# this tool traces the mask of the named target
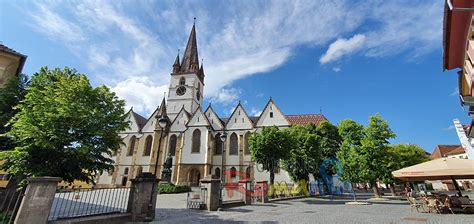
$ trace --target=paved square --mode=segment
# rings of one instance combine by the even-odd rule
[[[392,201],[375,202],[371,205],[345,205],[346,200],[339,199],[335,200],[316,198],[307,198],[275,202],[267,204],[258,204],[227,209],[217,212],[211,212],[187,209],[185,208],[186,194],[179,194],[177,195],[160,195],[155,222],[164,223],[244,223],[248,222],[267,223],[371,223],[474,223],[474,215],[457,214],[453,215],[449,214],[434,214],[418,213],[415,211],[410,211],[410,207],[407,202],[391,200]]]

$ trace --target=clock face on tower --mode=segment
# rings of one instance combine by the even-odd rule
[[[182,86],[178,87],[178,89],[176,90],[176,94],[180,96],[184,95],[186,91],[186,88],[183,86]]]

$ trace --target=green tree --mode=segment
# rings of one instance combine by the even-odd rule
[[[361,141],[361,146],[359,152],[362,162],[361,161],[362,170],[361,174],[363,179],[367,181],[371,186],[374,192],[375,197],[381,197],[376,182],[388,172],[384,163],[386,161],[387,153],[389,146],[389,139],[396,137],[395,133],[390,128],[387,121],[386,121],[378,114],[369,117],[369,125],[364,129],[365,137]]]
[[[331,157],[335,157],[337,153],[340,149],[342,139],[339,133],[338,127],[334,125],[327,121],[324,121],[317,126],[316,131],[317,136],[319,137],[320,141],[319,140],[321,150],[323,157],[327,158]]]
[[[350,119],[346,119],[342,120],[338,126],[338,130],[342,140],[341,147],[340,151],[336,152],[337,157],[341,164],[343,172],[340,178],[343,180],[349,181],[353,184],[353,189],[355,188],[355,183],[360,183],[365,181],[361,174],[363,172],[361,164],[363,160],[360,154],[361,142],[365,135],[364,130],[364,126]],[[354,194],[354,200],[356,200],[355,191]]]
[[[396,170],[421,163],[429,160],[425,150],[418,146],[413,144],[396,144],[392,145],[388,148],[387,155],[384,162],[382,164],[386,173],[381,176],[381,180],[385,183],[390,185],[390,190],[392,195],[395,196],[395,187],[394,189],[395,180],[391,173]]]
[[[308,181],[310,173],[319,173],[319,166],[322,160],[318,138],[314,133],[310,133],[309,127],[305,127],[296,125],[285,130],[292,139],[292,146],[290,150],[286,159],[282,160],[282,165],[284,169],[288,172],[293,181],[297,181],[304,180]]]
[[[1,152],[0,157],[6,160],[4,167],[10,173],[15,175],[36,176],[53,176],[60,177],[64,180],[70,182],[77,180],[92,182],[94,177],[99,173],[113,169],[113,161],[109,157],[120,145],[122,141],[118,134],[129,126],[125,120],[124,102],[105,86],[93,88],[85,75],[77,73],[74,69],[66,68],[62,70],[57,68],[52,70],[44,67],[32,77],[31,82],[24,99],[18,106],[19,112],[11,119],[12,128],[6,135],[12,136],[17,146],[13,151]]]
[[[8,121],[19,111],[15,108],[24,97],[25,93],[25,89],[29,83],[28,77],[22,74],[18,77],[16,76],[10,79],[3,88],[0,88],[0,151],[8,150],[12,150],[15,146],[13,141],[7,136],[2,136],[6,133],[12,128],[7,125]]]
[[[254,133],[249,140],[249,146],[252,160],[259,164],[261,164],[264,170],[268,171],[270,174],[270,183],[273,187],[274,179],[274,175],[275,171],[279,166],[280,160],[286,159],[288,154],[292,147],[292,139],[289,134],[282,130],[280,130],[275,126],[270,127],[264,127],[261,132]]]

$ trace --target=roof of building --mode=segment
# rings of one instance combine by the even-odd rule
[[[141,115],[137,113],[132,110],[131,109],[132,114],[135,118],[140,129],[143,128],[144,124],[145,125],[147,121],[147,119],[142,116]]]
[[[0,52],[7,52],[7,53],[15,55],[20,57],[20,63],[18,68],[16,72],[16,75],[19,75],[21,72],[26,61],[27,56],[20,53],[6,46],[1,43],[0,44]]]
[[[465,51],[465,46],[467,35],[471,20],[471,12],[465,11],[454,11],[449,9],[447,3],[445,3],[444,17],[443,28],[443,70],[448,70],[456,68],[463,68],[463,63]],[[451,0],[453,7],[458,8],[472,8],[474,4],[474,0]]]
[[[312,123],[313,124],[318,125],[322,122],[325,121],[329,121],[321,114],[305,114],[303,115],[286,115],[287,120],[290,122],[290,125],[307,125]]]
[[[453,155],[465,153],[464,148],[460,145],[437,145],[434,150],[430,157],[430,159],[436,159],[448,156],[449,155]]]

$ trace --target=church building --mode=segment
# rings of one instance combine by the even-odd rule
[[[201,178],[210,175],[214,175],[221,178],[226,182],[236,182],[240,179],[249,178],[258,181],[265,180],[269,181],[270,175],[251,160],[248,142],[251,135],[266,126],[277,126],[281,128],[286,128],[292,125],[306,125],[312,123],[317,125],[326,119],[322,114],[285,115],[270,97],[267,103],[259,116],[249,116],[241,103],[236,101],[236,106],[230,117],[224,118],[219,116],[209,104],[206,108],[202,105],[205,82],[205,75],[203,65],[199,63],[195,24],[193,26],[182,59],[178,55],[172,67],[169,90],[167,100],[163,99],[160,106],[147,119],[130,109],[127,120],[130,124],[129,128],[120,134],[124,143],[112,158],[115,162],[115,168],[113,172],[101,174],[96,183],[100,187],[129,186],[132,179],[142,172],[156,173],[160,179],[164,162],[172,158],[170,181],[175,184],[196,186]],[[292,182],[287,172],[281,169],[275,175],[275,182],[285,181]],[[166,125],[162,128],[159,121],[168,121]],[[221,138],[224,133],[227,137]],[[159,165],[155,167],[157,160]]]

